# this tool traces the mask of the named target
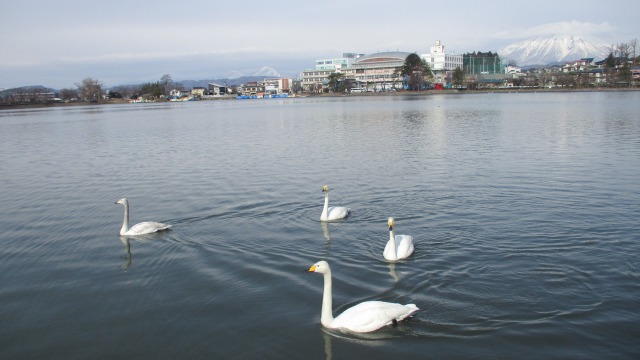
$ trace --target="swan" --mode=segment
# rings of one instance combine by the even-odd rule
[[[329,201],[329,188],[325,185],[322,190],[325,194],[325,198],[324,207],[320,219],[322,221],[328,221],[340,219],[344,218],[348,216],[350,212],[350,208],[344,207],[328,207]]]
[[[388,220],[388,224],[390,233],[389,240],[386,245],[384,250],[383,255],[385,259],[390,261],[394,261],[406,258],[412,254],[414,250],[413,237],[409,235],[395,235],[394,237],[394,232],[393,228],[394,224],[394,220],[391,216]]]
[[[410,304],[404,305],[396,303],[377,301],[366,301],[358,304],[346,310],[336,318],[333,317],[332,306],[332,280],[331,271],[329,265],[326,261],[319,261],[309,268],[308,272],[320,273],[324,275],[324,287],[321,317],[321,324],[326,327],[332,329],[345,329],[353,332],[364,333],[371,332],[387,325],[394,324],[412,315],[419,310],[415,304]]]
[[[129,228],[129,204],[127,198],[123,198],[115,202],[116,204],[120,204],[124,206],[124,219],[122,227],[119,234],[122,235],[139,235],[148,234],[164,230],[171,228],[171,225],[166,224],[157,222],[142,222],[135,225]]]

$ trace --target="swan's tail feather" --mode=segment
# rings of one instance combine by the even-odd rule
[[[410,310],[410,311],[404,318],[411,316],[412,316],[417,312],[420,310],[415,304],[406,304],[405,306],[409,308]]]

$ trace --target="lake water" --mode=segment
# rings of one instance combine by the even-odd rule
[[[533,93],[243,100],[48,108],[0,111],[0,226],[0,358],[5,359],[486,359],[639,359],[640,348],[640,92],[595,92],[587,93]],[[414,318],[367,335],[324,330],[320,323],[323,276],[303,271],[322,258],[332,265],[334,315],[365,299],[417,304],[421,310]],[[131,222],[151,220],[173,224],[173,230],[140,238],[119,238],[123,208],[113,203],[124,196],[131,201]],[[387,217],[395,217],[397,233],[413,235],[417,249],[409,259],[390,264],[381,257],[388,236]],[[323,201],[322,185],[330,186],[330,204],[352,208],[349,219],[328,224],[319,222]]]

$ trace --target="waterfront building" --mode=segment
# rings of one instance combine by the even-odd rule
[[[250,82],[248,82],[237,88],[237,93],[241,95],[256,95],[259,93],[264,93],[264,84],[254,81]]]
[[[264,89],[265,93],[271,94],[275,94],[290,93],[292,80],[288,78],[264,78]]]
[[[206,92],[208,92],[206,88],[202,87],[193,87],[191,90],[191,96],[199,98],[202,98]]]
[[[219,96],[226,95],[227,93],[227,88],[226,84],[224,85],[217,84],[213,83],[209,83],[208,86],[208,94],[214,96]]]
[[[422,54],[421,56],[429,65],[434,77],[434,82],[438,83],[447,84],[451,82],[453,71],[457,68],[463,69],[463,55],[459,55],[452,53],[445,53],[445,47],[438,39],[432,47],[431,46],[429,54]]]
[[[349,78],[353,77],[352,68],[352,64],[360,57],[364,56],[364,54],[350,53],[343,53],[343,57],[339,58],[320,59],[316,60],[314,69],[310,69],[302,71],[302,88],[306,91],[322,91],[323,87],[327,85],[329,73],[330,74],[338,71],[345,74],[345,78]]]
[[[362,88],[370,91],[374,90],[379,91],[402,88],[402,78],[399,74],[399,70],[403,65],[407,57],[411,53],[407,52],[381,52],[359,57],[352,65],[356,82],[360,83]]]
[[[169,96],[172,98],[179,98],[186,97],[190,95],[190,90],[180,89],[173,89],[169,92]]]
[[[364,54],[350,53],[343,53],[343,55],[341,58],[319,59],[315,61],[315,70],[339,70],[348,68],[352,65],[354,61],[360,57],[364,56]]]

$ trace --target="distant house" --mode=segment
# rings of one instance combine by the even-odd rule
[[[262,86],[257,82],[248,82],[242,85],[242,93],[246,95],[256,94],[260,92],[260,93],[264,92],[264,86]]]
[[[562,68],[562,72],[584,72],[589,70],[593,65],[593,58],[582,58],[582,59],[571,61],[566,62]]]
[[[208,86],[208,94],[211,95],[215,96],[226,95],[227,93],[227,88],[225,85],[221,85],[213,83],[209,83]]]
[[[517,66],[511,65],[507,65],[505,68],[505,74],[519,74],[522,72],[522,68]]]
[[[190,95],[190,92],[186,90],[182,89],[172,89],[169,93],[170,97],[175,98],[179,98],[186,97]]]
[[[196,97],[203,97],[206,91],[207,90],[203,87],[193,87],[191,91],[191,96]]]
[[[289,93],[291,90],[291,86],[292,80],[288,78],[265,78],[264,82],[265,92],[267,93],[274,94]]]

